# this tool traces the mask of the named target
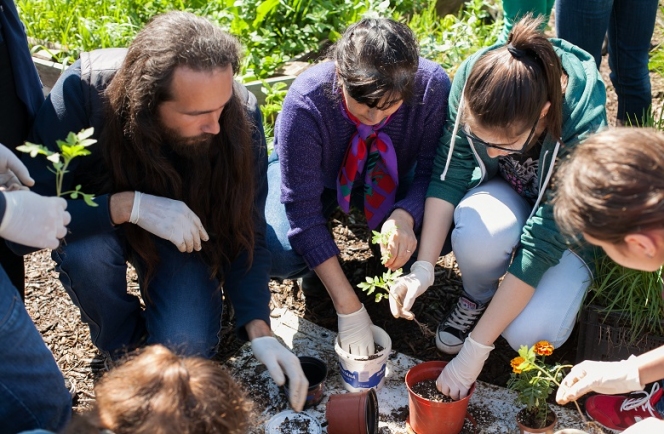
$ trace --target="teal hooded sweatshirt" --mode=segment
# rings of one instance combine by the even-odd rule
[[[566,41],[558,39],[550,39],[568,77],[567,87],[563,97],[562,137],[556,138],[549,133],[545,137],[539,158],[538,178],[539,182],[539,197],[522,231],[520,242],[508,272],[535,288],[546,271],[557,264],[568,246],[566,238],[559,232],[553,217],[552,206],[546,199],[546,190],[555,169],[556,161],[566,156],[577,144],[596,131],[607,126],[606,108],[606,89],[591,55]],[[442,199],[456,206],[469,190],[498,175],[498,158],[489,158],[484,146],[472,146],[470,140],[452,133],[460,128],[458,117],[464,86],[475,62],[486,53],[503,45],[494,45],[477,52],[463,62],[455,75],[449,97],[447,127],[439,143],[427,196]],[[591,260],[592,256],[583,259]]]

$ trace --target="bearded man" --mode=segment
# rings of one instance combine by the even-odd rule
[[[37,116],[30,140],[56,150],[56,141],[92,125],[97,143],[90,147],[91,155],[73,160],[64,179],[63,192],[79,186],[85,193],[94,193],[97,207],[90,207],[80,200],[67,200],[72,220],[64,243],[52,253],[60,279],[90,329],[92,341],[100,351],[116,359],[123,351],[147,344],[161,343],[182,355],[212,357],[218,349],[223,299],[232,301],[239,335],[250,340],[255,357],[266,365],[276,383],[283,384],[288,375],[291,406],[301,411],[308,385],[297,358],[273,337],[269,325],[269,283],[270,255],[265,245],[266,147],[260,113],[254,96],[232,78],[239,68],[240,45],[237,40],[206,19],[185,12],[171,12],[154,18],[136,37],[128,49],[108,49],[85,53],[59,79]],[[46,158],[24,158],[36,182],[35,192],[52,195],[56,181]],[[135,267],[145,305],[142,309],[139,298],[127,293],[127,261]]]

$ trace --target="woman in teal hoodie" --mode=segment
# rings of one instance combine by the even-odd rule
[[[458,354],[445,368],[436,384],[442,392],[456,399],[464,397],[478,376],[495,340],[502,334],[514,349],[545,339],[558,347],[570,336],[584,294],[591,280],[591,273],[583,259],[570,250],[555,224],[551,205],[544,197],[557,160],[587,136],[606,125],[605,88],[591,55],[564,41],[546,38],[538,31],[541,21],[528,16],[515,25],[505,45],[496,45],[480,51],[462,63],[454,79],[449,100],[448,131],[441,139],[427,196],[419,252],[410,274],[399,279],[391,288],[390,306],[395,317],[414,318],[410,310],[415,299],[433,283],[433,270],[448,234],[462,276],[464,291],[457,304],[439,326],[436,335],[436,346],[447,354]]]

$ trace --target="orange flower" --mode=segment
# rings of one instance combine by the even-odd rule
[[[511,360],[510,364],[512,368],[514,373],[519,374],[523,371],[518,367],[526,360],[522,357],[516,357]]]
[[[535,344],[535,352],[539,355],[544,356],[548,356],[552,355],[554,349],[553,345],[548,342],[549,341],[540,341]]]

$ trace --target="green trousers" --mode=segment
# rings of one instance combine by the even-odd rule
[[[544,22],[541,30],[544,31],[549,20],[550,14],[556,0],[503,0],[504,25],[497,42],[505,44],[509,34],[514,24],[524,15],[530,12],[535,16],[543,16]]]

